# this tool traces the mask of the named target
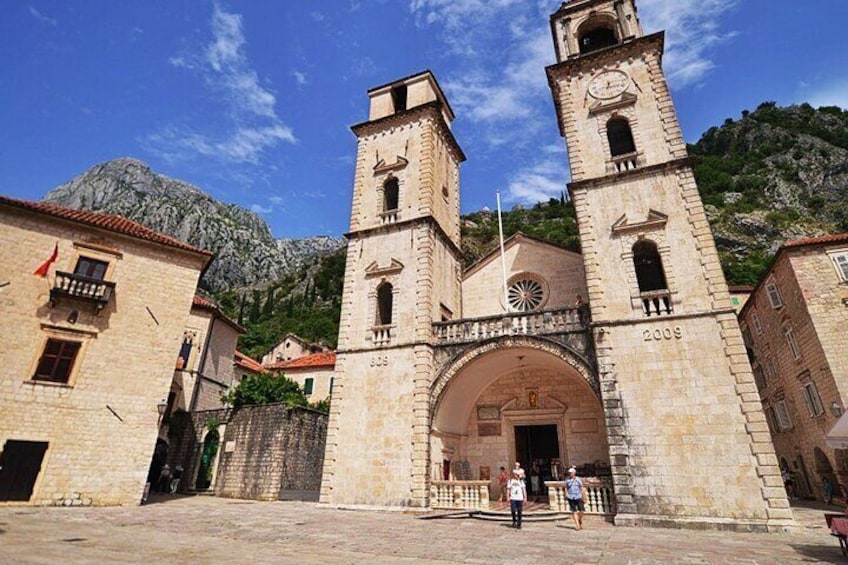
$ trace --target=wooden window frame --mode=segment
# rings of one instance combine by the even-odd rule
[[[783,300],[778,287],[776,283],[773,281],[766,284],[766,293],[768,297],[770,305],[773,309],[777,309],[781,308],[784,304]]]
[[[824,415],[824,408],[815,382],[810,381],[802,385],[802,391],[807,408],[810,416],[814,418]]]
[[[69,384],[83,346],[83,341],[48,336],[42,348],[31,381],[61,384]],[[57,353],[49,353],[50,346],[56,344],[60,347]],[[49,362],[50,368],[49,372],[42,371],[42,366]],[[63,361],[68,365],[60,370]]]
[[[792,423],[785,400],[780,400],[774,403],[774,410],[779,430],[787,430],[792,428]]]
[[[798,360],[802,357],[802,353],[795,334],[794,329],[791,325],[786,325],[788,326],[784,326],[783,331],[784,337],[789,347],[791,353],[794,360]]]
[[[314,377],[309,377],[304,379],[304,394],[308,396],[313,394],[314,388]]]

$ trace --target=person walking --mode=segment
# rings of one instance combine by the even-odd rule
[[[513,470],[512,477],[508,482],[507,487],[509,494],[512,521],[511,528],[521,529],[522,523],[523,505],[527,497],[526,487],[523,479],[519,474],[518,470]]]
[[[568,470],[569,476],[566,480],[567,499],[575,522],[575,530],[583,530],[583,515],[585,511],[585,505],[583,495],[583,482],[577,475],[576,467],[570,467]]]

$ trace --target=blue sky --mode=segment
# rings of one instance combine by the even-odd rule
[[[495,205],[495,190],[501,190],[506,207],[559,196],[569,178],[564,142],[560,139],[543,67],[555,61],[547,18],[561,3],[554,0],[361,0],[207,1],[15,0],[5,3],[0,24],[0,193],[34,200],[97,163],[125,155],[145,160],[154,171],[195,184],[222,201],[240,204],[263,215],[278,238],[344,234],[348,226],[356,139],[348,127],[367,119],[367,89],[424,69],[432,69],[458,115],[453,129],[468,158],[462,169],[462,211],[468,212]],[[694,142],[704,130],[765,101],[848,106],[848,43],[844,29],[848,6],[843,0],[640,0],[638,6],[645,31],[667,30],[665,66],[686,139]]]

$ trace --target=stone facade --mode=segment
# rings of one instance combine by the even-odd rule
[[[848,357],[844,343],[845,330],[848,325],[848,266],[844,272],[839,265],[848,263],[848,234],[786,243],[781,247],[771,265],[740,314],[740,321],[756,376],[756,382],[781,466],[792,475],[795,496],[823,499],[822,482],[826,476],[833,484],[848,486],[848,452],[829,448],[823,439],[843,411],[848,393]]]
[[[562,134],[566,138],[573,182],[569,185],[580,232],[618,508],[616,523],[769,529],[780,528],[792,521],[749,365],[711,233],[687,157],[686,148],[662,70],[663,34],[643,35],[633,1],[594,0],[566,3],[551,19],[559,62],[547,69]]]
[[[0,204],[0,262],[3,266],[0,294],[4,339],[0,362],[0,444],[11,459],[13,442],[39,442],[46,447],[43,457],[30,471],[38,474],[27,503],[37,505],[102,505],[139,504],[156,440],[158,405],[167,395],[186,320],[201,272],[212,255],[189,247],[122,218],[2,198]],[[44,354],[48,339],[79,346],[67,380],[48,381],[37,375],[49,361]],[[61,275],[57,272],[73,273],[85,261],[106,265],[101,278],[114,286],[108,298],[84,289],[101,288],[74,275]],[[44,279],[32,273],[55,247],[58,252]],[[61,293],[53,292],[61,281],[75,281]],[[10,473],[14,461],[5,460],[3,472]],[[54,365],[57,376],[62,370],[61,363]]]
[[[583,253],[581,257],[519,235],[506,244],[507,290],[505,298],[500,257],[494,252],[461,276],[458,271],[457,165],[462,157],[448,127],[453,114],[429,72],[371,90],[371,121],[353,128],[359,139],[337,364],[321,498],[325,504],[369,507],[427,506],[431,479],[491,480],[498,467],[512,461],[551,468],[570,464],[591,470],[614,486],[618,524],[765,530],[785,528],[792,518],[742,338],[661,67],[663,34],[643,35],[632,0],[587,0],[564,3],[551,20],[559,63],[547,69],[560,128],[567,141],[572,180],[569,189],[576,211]],[[382,480],[365,491],[356,487],[377,473]],[[400,186],[397,209],[385,209]],[[387,305],[391,306],[390,323],[383,323]]]
[[[307,341],[294,334],[287,334],[283,340],[268,351],[262,356],[261,363],[264,365],[272,365],[276,363],[291,361],[305,356],[313,352],[315,348]]]
[[[284,405],[269,405],[176,414],[171,429],[171,446],[167,461],[172,468],[180,466],[185,470],[180,490],[209,489],[218,496],[259,500],[281,500],[286,499],[317,500],[323,463],[327,424],[327,416],[309,409],[289,408]],[[210,456],[208,470],[201,470],[204,447],[213,433],[217,438],[217,448]],[[198,477],[207,473],[211,484],[198,484]]]

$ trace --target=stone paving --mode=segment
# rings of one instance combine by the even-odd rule
[[[0,507],[0,564],[110,563],[371,563],[376,564],[441,563],[489,564],[493,563],[649,564],[741,564],[848,563],[824,525],[823,506],[794,507],[798,527],[784,534],[746,534],[639,528],[617,528],[597,517],[587,517],[585,531],[574,531],[571,521],[528,523],[519,532],[499,523],[468,519],[421,520],[416,513],[349,511],[325,508],[303,502],[257,502],[200,496],[165,498],[141,507],[63,508]]]

